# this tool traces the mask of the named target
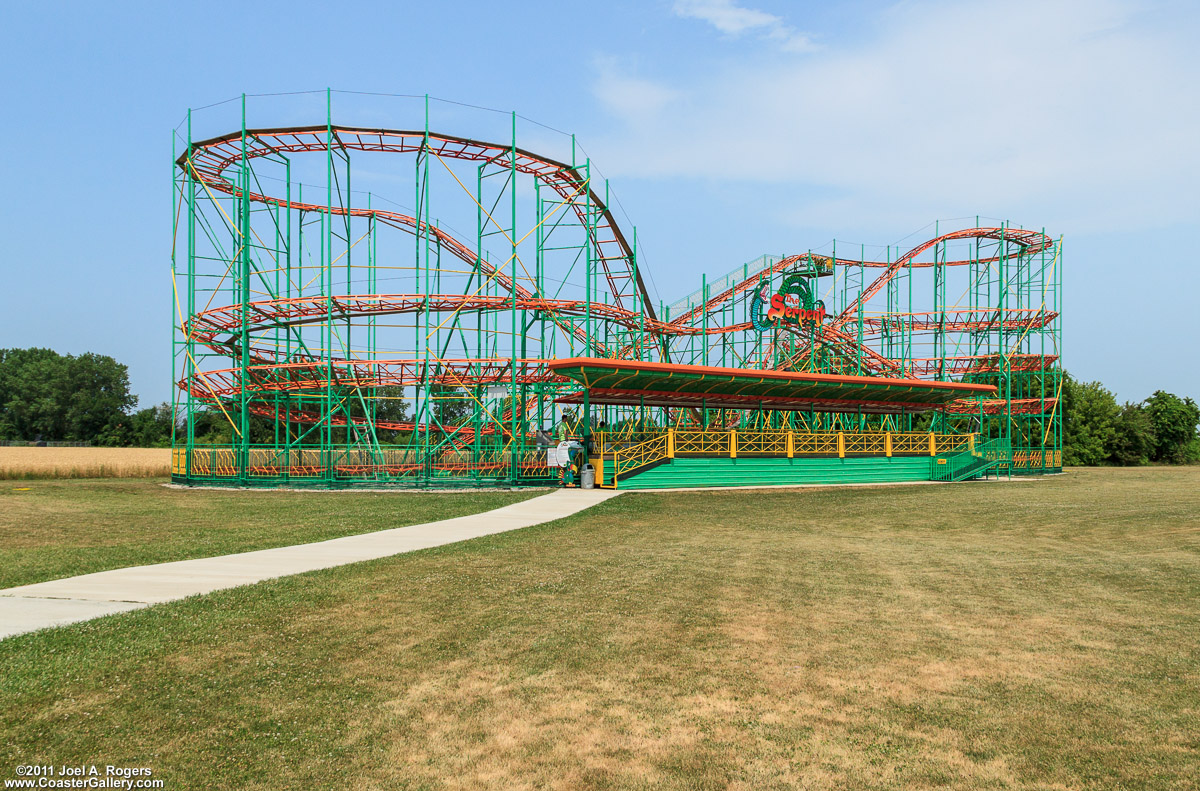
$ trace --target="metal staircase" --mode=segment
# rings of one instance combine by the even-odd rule
[[[597,478],[598,485],[603,488],[616,488],[618,481],[623,477],[640,472],[668,461],[668,435],[664,433],[641,442],[616,449],[612,452],[601,454]]]
[[[978,477],[992,470],[1008,469],[1011,465],[1012,455],[1010,439],[995,439],[980,444],[964,452],[931,460],[931,481],[956,482]]]

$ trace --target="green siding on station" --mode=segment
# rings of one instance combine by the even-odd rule
[[[927,481],[931,479],[931,458],[925,457],[861,458],[714,458],[678,457],[671,461],[622,479],[618,483],[618,490],[721,486],[872,483]]]

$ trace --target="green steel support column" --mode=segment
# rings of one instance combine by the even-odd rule
[[[949,378],[946,369],[946,323],[947,317],[946,306],[946,285],[947,271],[945,265],[947,257],[945,245],[935,245],[934,252],[934,296],[935,310],[938,316],[938,327],[934,336],[935,348],[935,354],[938,358],[938,381],[945,381]],[[935,236],[941,235],[939,226],[935,222]]]
[[[820,367],[816,347],[816,326],[811,324],[801,330],[806,331],[808,336],[807,338],[809,353],[809,363],[808,367],[810,371],[819,371]],[[806,269],[811,269],[812,265],[812,256],[811,249],[806,251],[807,258],[806,261]]]
[[[511,247],[510,276],[512,280],[510,323],[511,378],[510,401],[511,428],[510,457],[510,481],[515,487],[519,482],[520,436],[517,429],[517,390],[518,380],[517,357],[517,287],[518,283],[517,266],[517,216],[516,161],[517,157],[516,136],[516,111],[511,114],[512,132],[510,155],[510,179],[509,184],[511,208],[511,218],[510,237]]]
[[[1005,403],[1003,432],[1002,436],[1009,440],[1011,446],[1012,436],[1011,428],[1012,422],[1011,403],[1012,399],[1011,382],[1011,361],[1008,351],[1008,338],[1001,320],[999,350]],[[999,304],[1001,317],[1007,316],[1008,300],[1008,248],[1006,241],[1007,220],[1001,224],[1000,248],[998,261],[999,269]],[[1007,476],[1011,479],[1013,465],[1009,463]]]
[[[274,253],[273,260],[275,264],[272,268],[274,283],[272,291],[272,297],[278,299],[280,295],[281,279],[281,271],[280,260],[282,253],[280,243],[282,232],[280,217],[280,207],[276,206],[268,209],[274,218]],[[281,394],[277,392],[273,396],[273,415],[274,419],[272,453],[273,463],[277,463],[280,451],[280,438]],[[279,349],[287,334],[283,328],[276,327],[272,334],[275,351]]]
[[[1062,248],[1063,242],[1059,241],[1059,266],[1055,273],[1056,289],[1055,310],[1057,315],[1054,321],[1056,346],[1059,359],[1056,375],[1057,382],[1056,391],[1058,396],[1055,425],[1056,439],[1056,450],[1061,451],[1063,447],[1064,433],[1063,410],[1061,406],[1061,399],[1062,381],[1065,374],[1062,363],[1064,351],[1065,334],[1061,322],[1064,299],[1065,271],[1065,252]]]
[[[368,227],[367,253],[368,257],[368,273],[367,292],[373,295],[378,294],[377,275],[377,219],[372,206],[372,194],[369,190],[367,195]],[[373,362],[377,361],[377,316],[372,316],[368,319],[365,357]],[[371,387],[368,408],[364,411],[372,427],[377,423],[379,388]],[[385,478],[390,476],[381,468],[377,474]],[[383,449],[377,447],[381,458]]]
[[[741,355],[743,360],[747,365],[750,358],[750,332],[741,333],[742,346]],[[744,323],[749,322],[749,305],[750,303],[748,299],[741,299],[742,315],[739,320]],[[744,262],[743,267],[742,281],[748,280],[749,275],[749,264]],[[663,315],[661,308],[660,309],[659,316]]]
[[[297,277],[294,296],[298,298],[302,297],[304,292],[304,239],[305,213],[301,210],[297,215],[296,232],[296,247]],[[304,435],[303,423],[297,423],[294,444],[298,457],[301,453]],[[303,188],[303,182],[298,182],[296,186],[298,199],[298,203],[304,205]],[[297,405],[301,408],[307,405],[305,397],[301,396],[297,398]],[[299,353],[305,346],[298,336],[295,352]]]
[[[240,379],[239,418],[240,430],[237,466],[239,483],[246,485],[249,473],[249,427],[248,394],[250,382],[248,375],[249,355],[250,249],[250,180],[248,170],[246,116],[246,96],[241,94],[241,138],[239,216],[240,245],[239,280],[241,313],[239,338],[240,342]],[[236,236],[233,241],[237,244]]]
[[[173,239],[171,251],[170,268],[172,282],[171,327],[171,420],[170,445],[172,452],[171,474],[174,478],[175,465],[174,461],[177,444],[176,426],[180,397],[175,384],[178,375],[177,360],[179,349],[182,330],[177,331],[175,315],[178,303],[178,284],[176,258],[176,244],[178,236],[178,224],[180,219],[175,209],[178,195],[178,206],[182,206],[183,192],[174,162],[177,156],[175,139],[178,132],[172,132],[172,186],[171,203],[173,231]]]
[[[545,210],[540,190],[541,182],[535,179],[535,226],[537,230],[535,237],[535,292],[540,296],[545,296],[544,285],[544,274],[546,234],[543,225],[545,219]],[[534,428],[540,431],[544,422],[543,417],[545,390],[544,382],[539,381],[536,387],[536,400],[537,408]],[[535,315],[538,325],[539,359],[545,359],[545,326],[544,311],[537,311]]]
[[[912,344],[912,319],[913,297],[912,258],[905,262],[904,275],[908,288],[907,302],[904,307],[905,318],[901,321],[901,345],[903,364],[903,368],[912,371],[915,375],[915,363],[913,359]],[[897,256],[901,255],[900,249],[897,247]]]
[[[642,301],[641,289],[634,287],[635,300],[638,305],[639,321],[638,360],[646,359],[647,346],[646,341],[645,318],[645,305]],[[632,265],[635,286],[638,281],[639,273],[638,252],[638,240],[637,225],[633,226]]]
[[[865,276],[865,244],[861,244],[860,249],[860,262],[858,274],[859,291],[856,300],[857,313],[856,318],[857,331],[856,338],[858,347],[862,348],[864,337],[864,319],[865,307],[862,302],[864,280]],[[856,375],[862,375],[862,354],[856,354]]]
[[[193,152],[192,123],[192,112],[189,107],[187,119],[187,132],[188,136],[186,153],[185,186],[187,190],[188,210],[188,228],[187,243],[188,247],[187,284],[187,309],[185,321],[190,323],[196,309],[195,293],[196,283],[196,190],[191,163]],[[185,369],[187,373],[187,412],[188,418],[185,455],[186,475],[190,479],[192,475],[195,446],[195,429],[197,406],[192,385],[196,377],[195,342],[190,331],[185,334],[185,347],[187,358]]]
[[[429,317],[428,302],[429,294],[428,257],[429,231],[431,216],[429,205],[430,197],[429,172],[429,95],[424,96],[424,132],[417,162],[416,187],[418,195],[417,210],[418,232],[416,238],[415,274],[421,294],[425,301],[422,312],[423,330],[417,328],[418,322],[414,321],[414,328],[417,339],[414,355],[421,354],[423,358],[423,377],[429,376]],[[429,431],[437,419],[437,403],[432,394],[432,386],[425,377],[424,383],[418,385],[423,411],[423,431],[419,422],[416,431],[419,437],[418,452],[426,482],[433,475],[432,445]],[[422,264],[422,251],[425,259]]]
[[[331,109],[331,91],[327,87],[326,96],[327,121],[326,138],[326,206],[322,220],[321,247],[321,296],[325,297],[326,313],[323,332],[322,352],[325,356],[326,368],[323,438],[325,481],[332,485],[335,477],[335,463],[332,453],[333,436],[332,425],[334,408],[333,339],[332,269],[333,139]]]
[[[596,238],[597,210],[592,201],[591,175],[592,171],[590,156],[585,161],[585,179],[587,186],[585,192],[585,262],[585,339],[584,354],[590,356],[596,353],[595,337],[592,317],[593,289],[596,270],[594,254],[602,254],[600,250],[595,250],[592,240]],[[590,418],[590,387],[584,390],[584,414]],[[572,142],[574,150],[574,136]]]
[[[896,278],[894,277],[887,282],[886,299],[886,311],[888,315],[888,321],[883,324],[884,329],[882,341],[885,349],[884,354],[893,360],[896,355],[894,339],[892,316],[898,311],[897,296],[898,292]],[[886,249],[885,262],[890,266],[890,245]]]
[[[346,289],[345,293],[348,297],[353,293],[352,274],[353,269],[352,258],[354,244],[351,229],[352,195],[352,171],[349,161],[349,155],[339,141],[339,145],[345,164],[345,193],[340,207],[343,211],[346,248],[344,254],[346,274]],[[350,418],[353,411],[352,406],[345,406],[346,416],[345,444],[348,453],[353,446],[361,443],[360,434],[354,428],[353,422]],[[346,359],[352,359],[356,356],[353,349],[352,331],[353,321],[349,314],[346,318],[344,343]],[[356,383],[354,396],[360,405],[364,405],[361,390]],[[374,431],[369,428],[362,434],[367,434],[369,439],[373,439]],[[373,441],[368,447],[373,451]]]
[[[475,197],[477,206],[476,213],[477,227],[475,271],[483,281],[482,268],[483,261],[482,254],[484,219],[482,205],[483,199],[482,190],[484,165],[478,165],[477,170],[477,189]],[[478,384],[474,388],[474,396],[472,408],[473,446],[473,463],[478,464],[482,458],[482,413],[481,404],[484,394],[484,387]],[[476,360],[483,358],[483,344],[485,313],[476,313]],[[472,472],[472,477],[477,483],[482,473],[477,467]],[[476,374],[482,372],[482,363],[475,363]]]
[[[592,302],[593,274],[593,247],[590,240],[594,237],[594,214],[591,199],[590,177],[591,169],[589,156],[585,163],[586,177],[589,186],[586,192],[586,233],[587,237],[585,263],[585,301],[586,305],[585,334],[586,340],[584,354],[590,356],[593,352]]]
[[[286,286],[286,298],[292,298],[292,262],[293,258],[292,217],[293,212],[291,198],[292,179],[291,174],[291,162],[289,158],[286,168],[286,216],[287,220],[286,233],[286,275],[285,280]],[[285,447],[284,448],[287,467],[290,471],[291,460],[293,456],[292,448],[291,408],[289,403],[287,407],[286,420],[284,424]],[[285,359],[291,360],[292,354],[292,333],[288,332],[284,334],[285,342]]]
[[[1038,331],[1040,351],[1039,371],[1037,378],[1039,405],[1039,420],[1035,422],[1037,432],[1036,443],[1040,450],[1040,474],[1045,474],[1046,468],[1047,445],[1046,441],[1048,425],[1046,414],[1046,333],[1044,324]],[[1037,313],[1030,314],[1038,320],[1045,309],[1045,290],[1048,274],[1046,270],[1046,257],[1047,251],[1044,247],[1039,255],[1040,259],[1040,274],[1038,279],[1042,284],[1042,292],[1043,296]],[[1042,226],[1041,233],[1044,238],[1046,229]],[[1034,299],[1030,301],[1031,308],[1036,300]]]

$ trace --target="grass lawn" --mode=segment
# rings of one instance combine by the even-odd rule
[[[537,492],[401,493],[341,493],[319,492],[186,490],[163,487],[161,480],[121,479],[0,481],[0,588],[122,567],[219,555],[315,541],[476,513],[535,496]]]
[[[1196,788],[1200,758],[1200,468],[1078,471],[1038,482],[815,490],[628,494],[563,521],[417,553],[292,577],[0,642],[0,776],[19,763],[100,763],[151,767],[169,788],[652,789],[1169,789]],[[99,501],[79,503],[78,520],[99,519]],[[373,505],[344,508],[367,519]]]

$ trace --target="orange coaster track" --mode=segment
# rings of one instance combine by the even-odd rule
[[[789,256],[756,271],[671,320],[659,320],[636,263],[636,255],[602,198],[573,166],[518,148],[443,134],[389,129],[314,126],[249,130],[197,142],[177,162],[211,197],[219,194],[282,210],[362,218],[431,240],[508,294],[342,294],[258,300],[198,310],[181,323],[185,337],[221,355],[245,359],[245,365],[200,371],[180,379],[177,386],[203,402],[218,403],[249,395],[249,413],[310,424],[326,420],[333,426],[367,425],[367,418],[271,402],[272,397],[316,394],[331,388],[354,390],[439,386],[464,389],[503,385],[541,385],[560,395],[578,387],[548,370],[543,359],[526,356],[445,358],[428,352],[413,358],[365,359],[299,350],[282,352],[264,338],[268,332],[312,324],[355,321],[395,315],[448,315],[519,311],[542,315],[595,356],[670,359],[677,340],[754,331],[746,321],[710,325],[709,317],[750,294],[765,279],[804,267],[827,271],[856,267],[882,271],[836,315],[808,335],[776,333],[744,364],[801,371],[816,345],[832,349],[867,372],[897,378],[926,379],[994,372],[1047,370],[1057,359],[1057,354],[952,354],[895,361],[868,343],[895,333],[1030,332],[1054,321],[1059,313],[1045,308],[958,307],[952,310],[867,315],[867,304],[903,271],[931,267],[990,266],[1015,251],[1028,257],[1053,248],[1055,241],[1043,233],[1002,227],[977,227],[942,234],[923,242],[892,261],[857,260],[809,254]],[[398,153],[506,167],[535,178],[588,228],[592,262],[603,275],[610,300],[549,297],[525,286],[448,232],[402,212],[306,203],[241,188],[229,170],[259,159],[329,151],[331,137],[341,152]],[[1051,398],[958,403],[947,411],[963,415],[1044,410]],[[995,242],[998,251],[976,258],[930,261],[917,258],[952,241]],[[371,425],[392,430],[428,430],[434,427],[412,421],[380,421]],[[615,342],[606,343],[588,329],[593,321],[619,330]],[[592,223],[576,198],[583,194],[602,219]],[[441,429],[470,439],[476,428],[461,426]],[[248,243],[247,234],[226,217],[230,229]],[[478,431],[492,434],[507,431],[490,424]],[[510,406],[499,423],[505,424],[512,415]]]

